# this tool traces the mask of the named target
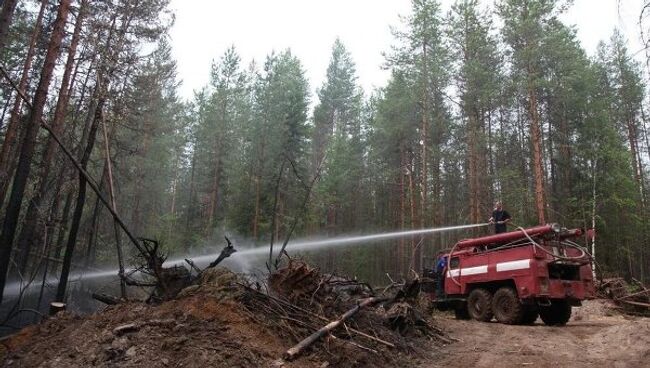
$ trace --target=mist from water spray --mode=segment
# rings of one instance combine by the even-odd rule
[[[424,235],[439,232],[467,229],[490,225],[487,222],[482,224],[476,224],[424,229],[403,231],[368,235],[336,237],[316,240],[301,240],[293,242],[289,242],[287,249],[294,251],[311,251],[350,246],[355,244],[360,245],[365,245],[379,241],[411,236]],[[234,253],[231,258],[235,259],[244,257],[248,258],[261,255],[266,255],[269,253],[270,245],[248,249]],[[200,263],[212,261],[219,253],[196,257],[191,259],[196,263]],[[183,259],[168,261],[170,265],[184,263]],[[277,244],[273,247],[279,252],[282,244]]]
[[[474,224],[402,231],[367,235],[344,236],[313,240],[299,240],[288,243],[287,249],[293,252],[308,251],[313,251],[337,248],[373,244],[379,241],[394,239],[411,236],[422,236],[442,232],[475,228],[488,226],[489,222],[488,223]],[[269,253],[270,245],[239,250],[225,261],[235,264],[244,269],[248,268],[252,260]],[[118,269],[110,269],[112,270],[89,272],[78,272],[71,275],[70,279],[85,280],[113,276],[117,276]],[[219,254],[220,252],[188,258],[200,266],[205,265],[214,260]],[[20,285],[16,283],[6,285],[5,295],[17,294],[20,290]],[[185,263],[185,257],[165,261],[164,266],[180,265]],[[274,250],[279,251],[282,243],[274,245]],[[49,283],[56,283],[59,279],[49,279]],[[33,283],[30,288],[37,287]]]

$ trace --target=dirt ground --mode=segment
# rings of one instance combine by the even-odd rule
[[[282,367],[286,368],[357,367],[390,367],[415,366],[435,351],[442,341],[448,341],[443,333],[420,335],[421,330],[413,326],[405,336],[395,332],[385,323],[388,313],[381,308],[367,307],[348,322],[351,329],[361,329],[373,334],[350,341],[345,336],[353,336],[340,328],[331,336],[318,341],[295,360],[289,362],[281,360],[287,349],[332,319],[308,319],[309,315],[286,313],[287,305],[278,304],[279,299],[259,298],[265,294],[245,286],[242,278],[227,270],[218,268],[204,272],[199,283],[185,289],[174,299],[155,305],[133,302],[119,304],[87,316],[75,316],[64,311],[40,324],[30,326],[5,339],[0,339],[0,367],[28,367],[57,368],[80,367],[162,367]],[[313,304],[335,309],[330,315],[337,316],[355,305],[353,300],[338,299],[329,304]],[[327,292],[328,296],[334,295],[341,296],[343,292]],[[405,322],[399,326],[411,326]]]
[[[607,300],[586,301],[584,307],[574,308],[572,319],[565,327],[547,327],[539,319],[534,326],[509,326],[497,323],[482,323],[474,321],[459,321],[448,315],[440,316],[439,322],[451,336],[461,340],[441,349],[439,358],[434,361],[421,364],[420,368],[449,367],[532,367],[551,368],[570,367],[574,368],[587,367],[610,367],[617,368],[650,367],[650,318],[627,316],[612,312]]]
[[[533,367],[550,368],[573,367],[650,367],[650,318],[625,316],[613,311],[606,300],[587,301],[583,307],[574,308],[572,320],[565,327],[546,327],[539,319],[534,326],[512,326],[491,322],[461,321],[446,313],[435,313],[430,323],[441,328],[457,342],[450,343],[419,337],[401,337],[393,342],[403,347],[390,349],[380,345],[367,345],[372,341],[357,339],[357,343],[373,347],[376,351],[347,343],[339,339],[327,339],[318,343],[302,357],[290,363],[279,359],[288,348],[317,326],[310,326],[299,336],[292,337],[282,333],[285,329],[274,328],[260,310],[256,313],[247,312],[242,300],[242,289],[235,287],[237,278],[223,273],[219,282],[201,284],[194,293],[156,306],[134,303],[122,304],[86,317],[77,317],[64,313],[41,324],[28,327],[9,339],[0,341],[0,367],[165,367],[282,367],[286,368],[309,367],[412,367],[421,368],[450,367]],[[374,323],[378,331],[382,331],[379,320],[371,320],[361,314],[352,322],[354,327],[368,329],[369,323],[362,324],[363,317]],[[344,336],[343,331],[335,331],[337,335]]]

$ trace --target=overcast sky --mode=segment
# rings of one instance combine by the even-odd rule
[[[253,59],[261,64],[267,54],[274,50],[289,48],[300,58],[307,72],[312,92],[323,84],[333,42],[337,36],[341,38],[356,62],[360,85],[367,91],[384,85],[389,74],[381,68],[383,61],[382,52],[387,51],[394,41],[389,27],[400,25],[399,15],[409,14],[410,0],[238,0],[234,1],[198,0],[172,0],[172,7],[176,14],[176,22],[171,32],[173,51],[178,64],[178,76],[183,81],[180,91],[182,97],[190,99],[195,91],[208,83],[211,61],[218,59],[229,46],[234,44],[245,66]],[[562,17],[565,22],[577,26],[578,36],[587,52],[592,55],[599,41],[610,37],[614,28],[618,26],[628,38],[631,52],[640,50],[638,19],[643,0],[575,0],[573,7]],[[452,0],[442,0],[445,12]]]

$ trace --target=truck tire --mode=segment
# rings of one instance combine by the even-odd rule
[[[523,316],[521,322],[522,325],[533,325],[539,316],[539,312],[535,305],[525,305],[524,307],[524,311]]]
[[[493,318],[492,305],[492,294],[487,290],[482,288],[478,288],[471,291],[468,297],[467,302],[467,309],[471,317],[476,320],[484,322],[489,322]]]
[[[519,299],[515,290],[510,287],[501,287],[496,292],[492,300],[492,309],[497,320],[502,323],[507,324],[518,324],[522,322],[524,317],[524,307]]]
[[[542,320],[546,325],[553,326],[562,326],[566,324],[569,320],[571,316],[572,309],[566,300],[553,300],[549,306],[540,307],[540,316]]]
[[[455,307],[454,310],[455,318],[459,320],[468,320],[471,318],[468,311],[466,303],[463,303]]]

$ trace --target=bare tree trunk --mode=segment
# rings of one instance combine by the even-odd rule
[[[144,135],[142,141],[142,147],[139,154],[140,158],[137,162],[136,178],[135,183],[135,192],[134,194],[132,218],[133,227],[136,232],[141,232],[145,223],[142,214],[147,212],[143,210],[143,197],[145,172],[144,163],[148,155],[151,146],[152,124],[147,118],[143,125],[143,129]]]
[[[560,209],[561,214],[566,214],[567,209],[565,203],[566,200],[571,194],[570,188],[572,183],[571,162],[571,155],[570,135],[566,113],[566,106],[563,106],[563,112],[560,121],[560,138],[559,143],[560,145],[559,150],[561,158],[560,165],[561,163],[561,176],[560,187],[561,185],[560,194],[562,207]]]
[[[108,179],[108,184],[111,206],[114,212],[117,213],[114,185],[109,140],[105,122],[102,121],[102,129],[105,147],[106,164]],[[119,225],[116,219],[114,217],[113,227],[115,238],[116,250],[118,261],[118,274],[120,278],[120,285],[121,297],[125,300],[127,296],[126,291],[126,280],[124,276],[124,259],[121,244],[121,234],[119,229]]]
[[[646,200],[643,176],[643,171],[642,162],[640,158],[638,146],[638,139],[636,131],[634,124],[634,121],[630,119],[627,124],[628,136],[629,143],[631,156],[635,178],[637,184],[640,197],[641,203],[642,208],[645,208]]]
[[[533,162],[535,197],[535,202],[538,220],[539,224],[546,224],[546,216],[545,212],[546,204],[544,185],[544,176],[542,142],[542,138],[539,113],[537,109],[537,96],[534,88],[529,81],[528,92],[529,113],[530,123],[531,139],[533,155]]]
[[[597,178],[597,160],[594,160],[592,164],[592,198],[591,221],[592,233],[591,245],[592,267],[593,279],[596,280],[596,266],[597,262],[596,257],[596,222],[597,196],[596,192]]]
[[[66,195],[63,209],[60,222],[60,226],[55,245],[53,258],[57,261],[60,257],[64,240],[67,233],[68,227],[69,216],[72,204],[72,200],[74,192],[72,189]],[[56,273],[58,270],[58,264],[56,262],[52,273]]]
[[[469,191],[470,223],[478,223],[480,214],[479,213],[478,203],[479,199],[478,197],[479,193],[478,182],[478,172],[477,168],[478,164],[476,135],[476,117],[473,111],[467,111],[468,123],[467,135],[468,155],[468,170],[467,174],[469,183],[468,187]]]
[[[474,137],[475,173],[474,184],[476,193],[475,196],[475,206],[474,223],[480,223],[485,216],[485,199],[487,196],[486,180],[487,176],[485,161],[485,149],[484,134],[485,118],[482,113],[476,110],[476,121],[474,129]],[[478,229],[477,235],[482,230]]]
[[[178,192],[178,188],[180,165],[180,156],[181,155],[177,154],[174,164],[174,170],[172,186],[171,190],[172,190],[171,206],[170,210],[171,222],[168,233],[168,238],[171,239],[173,229],[175,229],[176,225],[176,204]]]
[[[257,160],[256,176],[255,181],[255,204],[254,208],[253,231],[253,239],[257,240],[259,235],[258,231],[260,212],[261,193],[263,160],[264,156],[265,146],[265,142],[262,137],[261,151],[259,156]]]
[[[205,230],[205,234],[209,236],[211,234],[214,224],[214,220],[217,208],[218,197],[219,193],[221,163],[220,154],[220,150],[217,146],[212,186],[210,196],[210,203],[208,215],[208,221]]]
[[[400,230],[404,232],[406,224],[406,204],[407,196],[404,170],[406,166],[404,143],[400,143],[400,156],[399,179],[399,195],[400,201],[399,214]],[[405,256],[408,252],[405,251],[406,245],[404,240],[401,236],[399,242],[398,261],[399,269],[400,271],[404,270]],[[407,269],[405,273],[409,273]]]
[[[274,193],[274,201],[272,217],[271,228],[271,237],[269,245],[269,258],[267,267],[270,271],[273,263],[273,249],[276,232],[275,226],[277,219],[277,210],[279,194],[280,189],[280,185],[284,172],[286,161],[287,160],[283,160],[277,177],[276,182]]]
[[[2,110],[2,114],[0,116],[0,132],[1,130],[2,132],[6,114],[8,110],[11,101],[12,93],[14,91],[9,91],[6,95],[5,102]]]
[[[86,178],[80,174],[79,177],[79,187],[71,225],[67,243],[65,250],[61,273],[56,295],[54,301],[64,302],[68,279],[73,255],[85,203],[86,197]],[[88,141],[81,160],[81,165],[84,170],[86,169],[95,143],[98,126],[101,122],[103,118],[103,110],[105,102],[105,97],[101,91],[100,96],[88,137]],[[97,84],[105,87],[104,80]]]
[[[192,154],[191,168],[190,183],[187,214],[186,223],[186,232],[189,233],[191,221],[193,220],[193,199],[195,180],[196,155],[196,148]]]
[[[17,6],[18,0],[4,0],[2,4],[2,10],[0,13],[0,51],[3,50],[6,42],[6,39],[16,6]]]
[[[428,190],[427,186],[428,182],[428,173],[427,152],[429,117],[429,81],[427,40],[423,40],[422,46],[423,56],[423,75],[422,98],[423,112],[422,110],[421,133],[420,141],[421,139],[421,176],[420,221],[420,228],[424,228],[426,224],[426,217],[428,206]]]
[[[409,189],[409,197],[410,221],[410,225],[411,229],[415,229],[419,224],[417,223],[416,208],[415,180],[413,176],[414,176],[415,172],[414,156],[411,152],[409,163],[409,179],[408,183]],[[411,248],[415,248],[415,238],[413,235],[411,238]]]
[[[98,196],[93,207],[91,218],[91,223],[88,230],[86,252],[84,260],[84,268],[88,269],[89,267],[94,266],[95,260],[96,248],[99,230],[100,201]],[[102,180],[100,182],[100,189],[106,175],[106,168],[104,168],[102,176]]]
[[[40,211],[44,200],[50,187],[49,177],[57,146],[56,141],[50,136],[47,141],[46,147],[42,155],[40,167],[40,177],[37,191],[30,201],[25,219],[18,242],[17,263],[23,273],[26,269],[35,234],[39,234],[38,221],[42,218]],[[68,89],[73,83],[70,79],[75,59],[76,49],[79,42],[81,29],[86,10],[87,0],[83,0],[80,6],[71,42],[63,75],[53,121],[50,125],[56,134],[60,135],[63,130],[65,115],[69,100]]]
[[[4,292],[8,266],[26,184],[31,170],[31,163],[35,148],[36,138],[40,125],[47,97],[49,87],[60,50],[71,0],[61,0],[59,6],[38,87],[34,99],[33,108],[28,122],[25,128],[25,135],[23,141],[18,164],[6,213],[5,219],[0,237],[0,290]],[[2,298],[0,295],[0,303]]]
[[[9,187],[11,175],[15,166],[16,158],[14,154],[17,148],[16,143],[18,136],[18,130],[22,107],[21,95],[17,94],[11,112],[0,154],[0,207],[4,201],[7,191]],[[45,10],[47,6],[47,0],[42,0],[41,5],[31,37],[28,49],[23,66],[21,78],[19,82],[18,88],[24,92],[28,84],[37,41],[42,28],[42,21]],[[5,3],[6,7],[10,3]],[[2,46],[0,44],[0,51]]]

